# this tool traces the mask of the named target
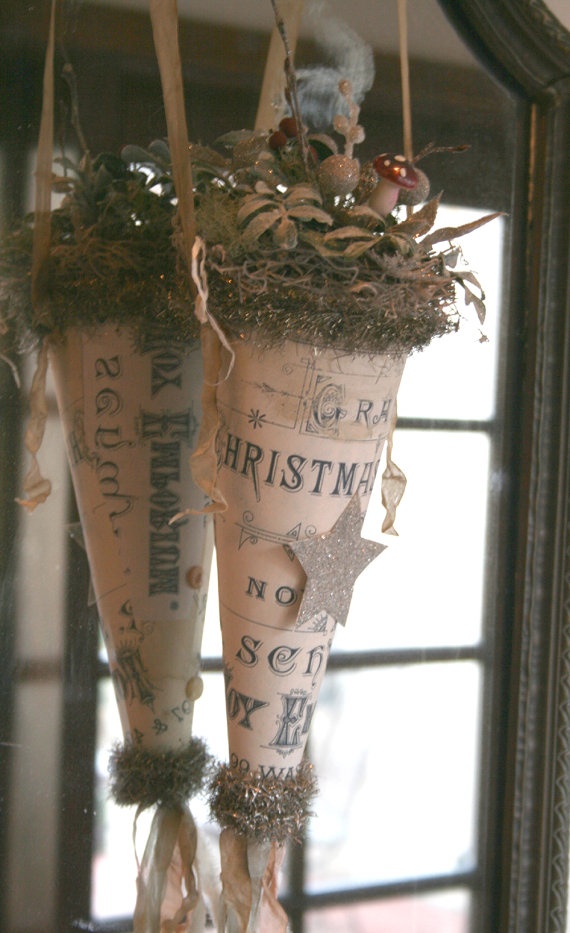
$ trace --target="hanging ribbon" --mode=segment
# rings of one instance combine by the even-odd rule
[[[37,157],[35,175],[35,207],[32,252],[32,299],[36,321],[41,318],[41,308],[45,298],[45,279],[46,267],[50,252],[51,228],[51,210],[54,116],[54,75],[55,25],[57,0],[52,0],[48,38],[43,79],[43,94]]]
[[[189,273],[192,265],[192,251],[196,230],[193,194],[192,171],[184,98],[182,74],[178,36],[178,12],[176,0],[150,0],[150,12],[155,49],[160,72],[174,185],[178,203],[177,208],[177,220],[180,225],[182,235],[181,242],[177,244],[184,257]]]
[[[138,866],[137,897],[133,921],[135,933],[181,933],[189,928],[190,915],[199,900],[192,868],[197,849],[197,831],[189,809],[184,806],[176,807],[158,806],[155,812],[142,860]],[[135,820],[135,833],[137,819],[140,813],[140,807]]]
[[[45,300],[45,280],[50,251],[51,229],[51,213],[54,113],[54,73],[55,27],[57,0],[52,0],[47,47],[44,67],[42,108],[35,174],[35,208],[32,250],[32,266],[31,285],[35,324],[40,323],[42,318],[42,306]],[[26,499],[17,498],[16,502],[31,511],[47,499],[51,491],[51,482],[42,476],[37,456],[43,440],[47,415],[46,386],[48,360],[46,340],[40,348],[30,394],[30,416],[25,435],[25,446],[31,456],[31,464],[24,479],[23,489],[26,494]]]
[[[412,120],[411,115],[411,101],[409,75],[408,25],[407,12],[407,0],[398,0],[399,47],[401,80],[403,125],[403,149],[405,158],[413,162]]]
[[[203,326],[201,339],[205,382],[202,401],[202,421],[197,448],[192,458],[192,470],[196,482],[213,501],[203,512],[219,511],[227,505],[217,487],[216,477],[215,442],[218,420],[215,398],[215,386],[218,380],[221,364],[220,344],[230,351],[230,370],[233,363],[233,353],[222,331],[207,310],[207,289],[204,244],[196,238],[196,230],[190,150],[185,112],[183,86],[178,37],[178,14],[176,0],[150,0],[150,9],[155,47],[160,71],[174,184],[178,203],[177,215],[181,231],[181,240],[177,245],[184,258],[195,289],[195,314]],[[177,521],[193,510],[179,512],[171,521]]]
[[[220,343],[228,353],[230,357],[228,367],[225,374],[222,378],[227,379],[233,369],[235,354],[223,331],[215,319],[208,310],[208,288],[206,272],[206,247],[204,241],[196,236],[191,253],[191,276],[197,292],[195,304],[195,313],[199,323],[209,325],[215,333]],[[217,379],[216,383],[221,380]]]
[[[46,393],[46,382],[48,362],[47,339],[41,346],[29,396],[30,414],[24,438],[25,446],[31,457],[31,464],[24,479],[23,488],[26,495],[25,499],[17,498],[16,502],[30,511],[34,510],[38,505],[46,501],[51,491],[51,482],[42,476],[37,457],[44,435],[48,412]]]
[[[227,509],[227,503],[217,484],[217,459],[215,446],[219,423],[219,417],[216,396],[216,388],[222,378],[228,378],[233,367],[235,355],[225,335],[207,308],[208,292],[205,264],[205,246],[201,238],[196,238],[192,253],[192,277],[197,290],[195,313],[201,325],[201,344],[204,367],[204,379],[201,399],[202,417],[197,445],[191,459],[192,474],[195,482],[211,500],[210,505],[205,508],[204,512],[219,512]],[[229,353],[229,362],[225,375],[220,377],[222,365],[222,347]]]
[[[397,532],[394,526],[397,508],[404,494],[407,482],[405,475],[401,469],[395,464],[392,458],[393,442],[397,418],[397,409],[395,405],[394,414],[389,431],[386,444],[386,465],[382,477],[381,483],[382,503],[385,509],[386,513],[382,526],[382,532],[397,536]]]
[[[222,831],[220,840],[224,910],[219,933],[287,933],[288,923],[286,914],[277,899],[279,874],[286,848],[273,842],[261,843],[236,834],[228,828]]]
[[[386,466],[381,480],[382,503],[385,509],[386,513],[382,526],[382,533],[396,535],[395,522],[397,508],[404,494],[407,481],[404,473],[394,462],[392,458],[393,444],[397,415],[396,410],[391,424],[387,440]],[[407,10],[407,0],[398,0],[399,47],[402,97],[403,133],[403,151],[407,160],[413,161],[411,101],[409,75],[408,27]],[[410,205],[407,210],[408,218],[413,213],[413,209]]]
[[[201,398],[201,420],[198,440],[190,461],[193,479],[211,500],[210,504],[199,512],[205,514],[227,510],[227,503],[217,484],[217,459],[215,446],[219,423],[216,388],[222,379],[227,379],[231,372],[234,364],[235,354],[225,335],[212,315],[208,311],[208,290],[205,266],[205,245],[200,237],[196,237],[193,245],[191,257],[191,275],[196,290],[195,313],[201,325],[201,346],[204,370],[204,375]],[[196,514],[197,510],[185,509],[178,513],[170,520],[170,525],[191,514]],[[220,376],[222,368],[222,347],[229,355],[229,361],[224,375]]]

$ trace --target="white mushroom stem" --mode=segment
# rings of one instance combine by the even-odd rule
[[[383,217],[387,216],[395,207],[399,198],[400,187],[386,179],[381,178],[369,197],[368,201],[368,205],[380,215]]]

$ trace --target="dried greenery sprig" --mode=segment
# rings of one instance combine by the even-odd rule
[[[357,107],[351,102],[349,82],[342,81],[340,91],[347,101],[349,115],[335,119],[336,130],[344,139],[344,153],[329,134],[306,134],[312,166],[308,175],[295,118],[283,118],[278,129],[268,133],[239,131],[223,135],[212,148],[192,147],[198,232],[208,245],[210,308],[232,335],[245,334],[270,343],[292,336],[318,345],[331,344],[354,351],[407,353],[456,328],[460,317],[456,305],[457,287],[464,289],[466,304],[472,304],[482,324],[485,314],[484,295],[475,275],[461,262],[462,254],[452,241],[497,216],[493,214],[458,228],[434,229],[440,197],[432,198],[406,218],[399,207],[384,215],[370,205],[370,195],[381,179],[370,162],[361,167],[352,150],[364,137]],[[448,244],[438,252],[433,249],[440,241]]]
[[[457,328],[459,317],[455,301],[458,287],[464,290],[466,304],[472,304],[481,323],[485,317],[484,292],[452,241],[497,216],[493,214],[465,226],[434,230],[440,198],[429,199],[429,182],[424,173],[402,156],[384,154],[361,166],[353,150],[365,137],[349,80],[342,79],[338,86],[345,113],[335,115],[331,131],[342,139],[340,145],[332,135],[310,133],[302,123],[292,62],[286,55],[286,74],[293,115],[283,118],[276,129],[266,132],[244,130],[226,133],[211,147],[191,146],[197,230],[206,243],[211,311],[231,335],[249,336],[269,344],[289,336],[318,345],[334,345],[353,352],[407,352],[424,347],[434,338]],[[439,149],[430,144],[414,161],[434,152],[461,150]],[[140,149],[136,157],[142,165],[152,160]],[[406,215],[398,205],[398,199],[408,206]],[[409,206],[424,202],[414,213]],[[437,252],[435,244],[448,243]]]
[[[32,214],[0,243],[0,329],[4,331],[4,345],[8,350],[23,349],[47,332],[60,332],[73,325],[94,326],[105,321],[130,324],[138,331],[165,330],[172,339],[188,342],[197,338],[197,330],[187,273],[181,264],[173,242],[175,211],[172,186],[168,172],[168,149],[158,141],[149,148],[144,168],[133,165],[127,148],[118,156],[106,152],[93,159],[87,151],[77,164],[67,158],[56,159],[60,171],[54,175],[53,190],[64,197],[51,216],[51,249],[44,280],[46,298],[40,316],[32,306],[31,287],[31,250],[34,218]]]

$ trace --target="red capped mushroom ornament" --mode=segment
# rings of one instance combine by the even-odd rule
[[[379,180],[376,186],[369,197],[368,203],[370,207],[383,217],[387,216],[395,208],[401,191],[414,189],[418,182],[418,178],[415,166],[402,155],[385,153],[376,157],[372,163]]]

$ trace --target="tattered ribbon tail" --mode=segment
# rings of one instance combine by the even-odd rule
[[[51,482],[42,476],[37,457],[44,435],[48,411],[46,395],[46,384],[48,361],[48,353],[47,340],[44,340],[39,351],[36,369],[33,377],[29,400],[30,414],[24,438],[25,446],[31,457],[31,463],[22,485],[27,498],[17,498],[16,502],[31,511],[47,499],[51,491]]]
[[[397,417],[397,412],[395,411],[388,435],[386,447],[386,464],[381,483],[382,501],[386,513],[382,526],[382,532],[394,535],[398,534],[395,528],[396,511],[405,491],[407,481],[404,473],[392,460],[393,441]]]
[[[285,846],[279,845],[275,842],[265,842],[261,843],[254,840],[248,840],[247,849],[247,856],[252,892],[250,918],[247,933],[286,933],[288,926],[287,916],[277,899],[280,869],[285,855]]]
[[[176,807],[158,806],[154,815],[144,854],[139,866],[137,881],[137,899],[134,914],[134,933],[186,933],[191,927],[192,913],[199,900],[194,873],[194,865],[197,843],[197,831],[188,807],[182,806]],[[192,932],[196,933],[203,928],[203,924],[199,926],[192,925]],[[202,916],[205,923],[205,911]]]
[[[227,503],[217,484],[217,461],[215,445],[219,424],[219,420],[216,397],[216,388],[220,381],[228,377],[233,367],[235,355],[224,333],[208,310],[208,290],[205,266],[205,245],[200,237],[196,237],[192,251],[191,274],[196,289],[195,312],[196,316],[201,325],[201,343],[204,371],[204,378],[201,397],[202,417],[197,444],[191,458],[191,469],[195,483],[204,491],[211,501],[202,511],[206,513],[223,511],[227,509]],[[221,376],[222,364],[222,349],[230,356],[225,373]],[[192,510],[186,510],[177,514],[172,521],[176,521],[188,514],[192,514]]]
[[[222,866],[223,905],[224,912],[221,927],[222,933],[286,933],[288,924],[287,917],[277,898],[279,872],[286,848],[274,842],[259,842],[237,834],[229,827],[221,832],[220,843]]]

